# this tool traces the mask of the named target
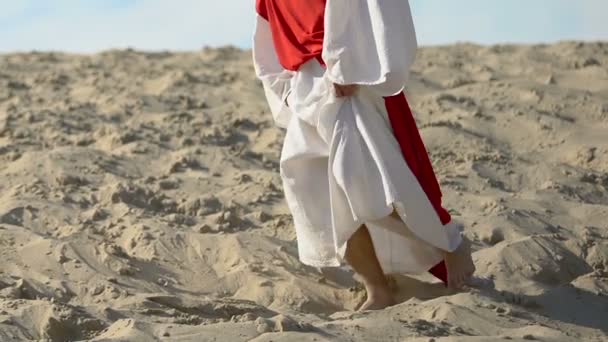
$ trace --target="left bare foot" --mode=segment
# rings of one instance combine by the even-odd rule
[[[393,305],[396,303],[390,290],[386,289],[387,290],[377,291],[371,294],[368,291],[368,298],[364,304],[358,309],[358,311],[375,310],[381,310]]]
[[[471,242],[464,236],[463,240],[459,247],[453,252],[447,253],[445,258],[448,274],[448,286],[453,289],[459,289],[468,283],[475,271],[475,267],[472,259],[471,250]]]

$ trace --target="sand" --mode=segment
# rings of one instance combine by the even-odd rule
[[[517,46],[480,46],[465,44],[420,49],[408,93],[444,192],[446,205],[466,224],[466,235],[473,240],[478,274],[495,279],[495,286],[452,293],[427,276],[393,278],[400,304],[381,312],[352,312],[364,299],[364,293],[348,269],[319,270],[299,264],[291,219],[282,194],[278,162],[284,132],[273,125],[259,83],[254,76],[249,52],[233,48],[207,49],[192,53],[109,51],[93,55],[53,53],[0,54],[0,341],[22,340],[165,341],[475,341],[529,340],[550,341],[604,340],[608,331],[608,43],[565,42],[553,45]]]

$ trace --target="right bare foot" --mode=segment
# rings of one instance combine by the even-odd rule
[[[471,250],[471,242],[464,236],[463,240],[459,247],[454,252],[446,253],[445,261],[448,273],[448,287],[455,289],[461,289],[471,278],[476,270],[472,259]]]
[[[364,304],[358,309],[358,311],[375,310],[381,310],[396,304],[391,292],[389,289],[377,292],[371,295],[370,295],[368,291],[368,298]]]

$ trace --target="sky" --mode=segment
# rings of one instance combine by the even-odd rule
[[[255,0],[0,0],[0,52],[57,50],[73,52],[95,52],[108,49],[129,47],[144,50],[197,50],[206,46],[234,45],[245,48],[249,48],[254,17],[253,11]],[[460,42],[471,42],[481,44],[512,43],[548,43],[563,40],[599,40],[608,41],[608,0],[410,0],[420,45],[436,45]]]

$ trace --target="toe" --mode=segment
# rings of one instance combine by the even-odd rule
[[[463,274],[460,280],[461,286],[462,287],[463,287],[467,284],[469,277],[465,274]]]
[[[459,288],[461,289],[467,284],[467,280],[469,279],[465,273],[461,273],[459,279]]]
[[[455,288],[460,289],[461,289],[463,285],[462,281],[462,277],[460,276],[459,275],[456,279]]]

